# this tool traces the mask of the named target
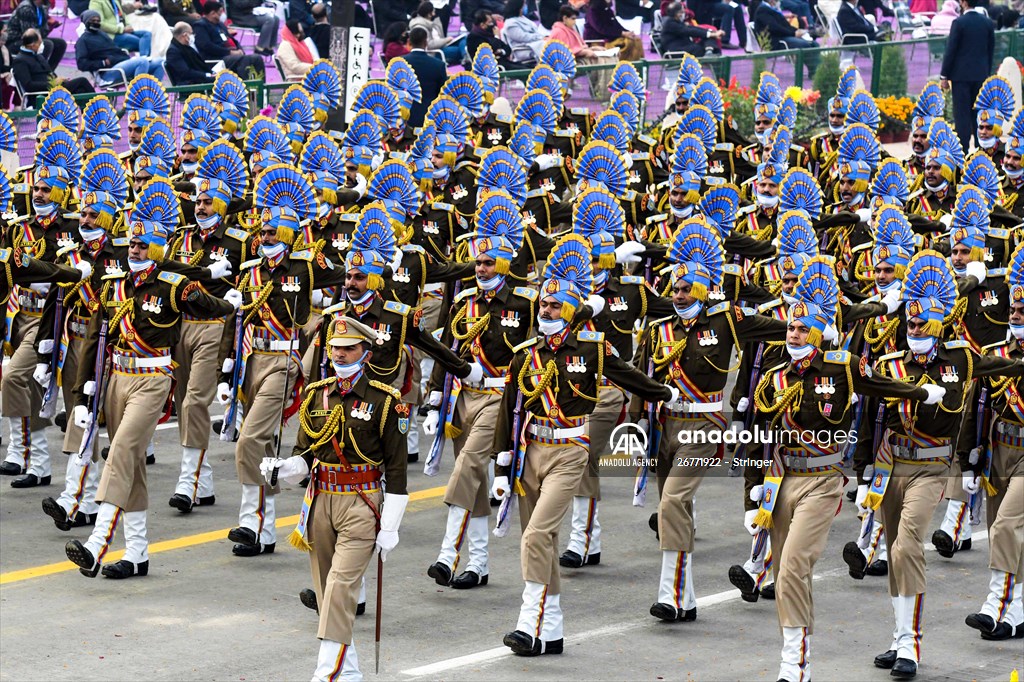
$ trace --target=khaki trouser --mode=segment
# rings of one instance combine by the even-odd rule
[[[445,492],[444,502],[470,511],[473,517],[486,517],[490,515],[488,479],[488,467],[493,449],[493,435],[502,398],[502,393],[489,394],[463,389],[455,406],[463,433],[454,440],[455,464]]]
[[[660,550],[692,553],[694,544],[693,501],[697,488],[710,467],[700,463],[684,466],[686,458],[708,459],[716,456],[720,445],[713,443],[700,443],[680,444],[679,435],[682,431],[710,433],[720,430],[718,426],[706,419],[678,419],[670,418],[666,420],[659,451],[659,484],[664,480],[658,511]],[[668,468],[662,480],[663,465]]]
[[[244,404],[244,416],[236,449],[236,468],[240,484],[246,485],[267,485],[259,467],[263,458],[274,456],[274,438],[280,429],[285,403],[292,401],[292,388],[300,370],[287,353],[265,353],[255,352],[249,357],[243,382]],[[277,489],[267,486],[267,494],[276,494]]]
[[[990,561],[989,565],[991,569],[1015,574],[1018,580],[1024,578],[1024,449],[994,442],[991,482],[999,492],[994,496],[988,496],[987,519],[989,531]]]
[[[612,448],[610,440],[612,432],[619,422],[626,395],[616,387],[600,387],[599,401],[594,410],[587,419],[587,430],[590,440],[589,456],[587,469],[575,495],[600,500],[600,461],[602,457],[611,454]]]
[[[558,532],[587,464],[588,454],[586,448],[574,444],[554,445],[542,445],[530,442],[527,447],[523,475],[521,481],[525,494],[518,499],[522,529],[521,560],[524,581],[548,585],[547,594],[552,595],[560,594],[558,555]]]
[[[812,591],[813,570],[826,545],[830,528],[837,509],[840,504],[843,486],[841,475],[802,476],[787,473],[783,478],[772,516],[771,541],[772,552],[775,559],[773,568],[776,590],[776,602],[781,627],[807,627],[807,634],[813,634],[814,618]]]
[[[2,406],[0,412],[4,417],[13,418],[31,417],[30,429],[34,432],[43,429],[50,424],[49,420],[42,419],[38,416],[42,404],[43,388],[32,378],[38,357],[33,346],[36,338],[41,317],[19,312],[12,322],[11,344],[15,352],[4,370],[0,390],[2,394]]]
[[[958,458],[954,457],[952,460],[949,475],[946,481],[944,492],[944,499],[958,501],[965,504],[969,501],[967,493],[963,490],[962,479],[962,472]]]
[[[364,500],[357,494],[336,494],[318,493],[311,505],[308,538],[312,548],[310,559],[313,582],[320,608],[318,638],[348,644],[352,644],[352,630],[362,577],[373,556],[376,534],[376,518]],[[379,509],[382,501],[382,494],[378,491],[366,493],[369,500]]]
[[[911,596],[926,593],[924,539],[933,514],[941,499],[949,469],[946,464],[909,464],[896,461],[880,509],[887,538],[889,559],[889,584],[891,596]]]
[[[182,447],[208,450],[211,430],[210,406],[215,399],[217,383],[220,371],[219,356],[219,346],[227,318],[208,322],[188,321],[183,323],[181,338],[174,350],[174,356],[178,366],[176,370],[175,402],[177,406],[180,439]]]
[[[84,346],[84,339],[69,334],[68,344],[62,369],[61,391],[67,417],[67,421],[62,451],[66,453],[78,453],[85,432],[75,425],[71,414],[76,401],[73,391],[77,379],[82,350]],[[94,462],[99,448],[95,448],[93,454]]]
[[[101,477],[96,496],[97,503],[111,503],[126,512],[145,511],[148,507],[148,497],[146,471],[146,449],[153,435],[171,389],[171,377],[164,374],[145,374],[131,375],[112,372],[105,398],[104,409],[110,441],[110,450]]]
[[[319,368],[314,368],[313,364],[317,349],[316,343],[318,330],[320,326],[320,322],[323,318],[323,314],[312,313],[308,322],[302,328],[300,333],[307,344],[306,351],[302,356],[302,371],[308,382],[312,383],[320,379],[320,375]]]

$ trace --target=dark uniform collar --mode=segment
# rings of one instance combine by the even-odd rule
[[[812,369],[816,371],[821,371],[823,364],[824,353],[820,348],[816,348],[814,352],[809,356],[798,361],[791,361],[788,370],[802,376]]]
[[[479,287],[476,296],[478,300],[484,301],[493,300],[495,299],[503,303],[507,302],[508,298],[513,287],[508,280],[508,275],[502,285],[488,298],[488,292]]]
[[[342,379],[335,377],[335,381],[329,384],[329,391],[338,394],[343,398],[352,395],[358,398],[364,398],[369,387],[369,381],[367,378],[365,364],[364,369],[354,382],[347,379]]]

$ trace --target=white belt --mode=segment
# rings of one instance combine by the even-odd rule
[[[87,324],[82,322],[75,322],[73,321],[69,323],[69,332],[73,335],[80,337],[84,336],[86,332],[87,328]]]
[[[423,289],[424,293],[440,292],[442,290],[444,285],[441,283],[431,283],[425,285]]]
[[[996,422],[996,430],[1001,435],[1017,438],[1024,436],[1024,426],[1013,424],[1000,420]]]
[[[820,456],[792,455],[782,455],[782,461],[787,469],[802,470],[831,466],[840,463],[843,458],[842,452],[833,454]]]
[[[529,433],[543,439],[558,440],[576,438],[585,435],[585,425],[563,429],[553,428],[535,424],[531,424],[527,427]]]
[[[145,358],[120,354],[115,351],[112,360],[114,365],[126,369],[140,369],[166,367],[170,367],[172,363],[172,356],[147,357]]]
[[[899,445],[892,445],[894,457],[905,459],[930,459],[948,457],[952,454],[952,447],[948,445],[925,448]]]
[[[489,377],[483,379],[482,384],[483,388],[504,388],[506,381],[504,377]]]
[[[673,412],[686,413],[711,413],[721,411],[723,407],[723,401],[719,401],[703,403],[698,403],[678,401],[674,403],[666,403],[665,408]]]
[[[32,311],[40,311],[43,309],[45,302],[45,298],[34,296],[30,294],[24,294],[19,294],[18,300],[20,307],[23,309],[29,309]]]
[[[283,352],[291,351],[293,347],[293,340],[267,339],[257,337],[253,339],[253,348],[260,351]]]

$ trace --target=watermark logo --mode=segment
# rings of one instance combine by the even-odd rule
[[[612,431],[609,441],[613,455],[618,455],[636,459],[646,456],[648,447],[648,434],[635,423],[622,423]]]

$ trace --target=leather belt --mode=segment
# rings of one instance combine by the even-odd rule
[[[317,469],[317,482],[322,485],[329,486],[350,486],[374,483],[380,480],[382,476],[380,469],[375,467],[362,470],[345,471],[339,468],[326,467],[322,465]]]

